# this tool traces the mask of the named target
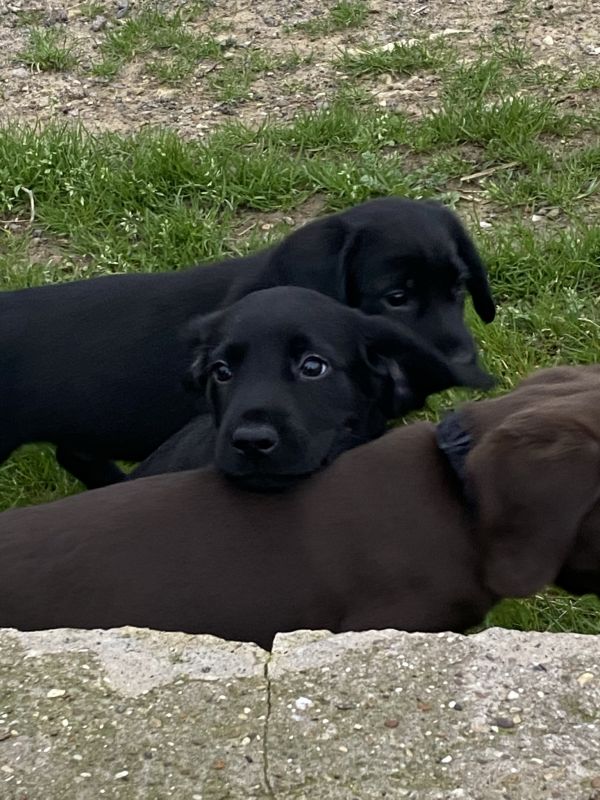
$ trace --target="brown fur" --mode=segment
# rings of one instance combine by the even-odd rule
[[[259,495],[238,490],[212,470],[162,475],[100,489],[43,506],[12,510],[0,515],[0,626],[34,629],[69,626],[88,628],[133,625],[211,634],[270,646],[275,632],[299,628],[325,628],[335,631],[390,627],[420,631],[460,630],[479,622],[499,597],[531,593],[554,581],[574,591],[600,591],[600,367],[566,367],[539,371],[503,397],[467,404],[460,412],[475,441],[466,462],[468,488],[477,508],[475,518],[465,505],[457,478],[436,445],[434,425],[422,422],[396,429],[382,438],[342,455],[331,467],[285,494]]]

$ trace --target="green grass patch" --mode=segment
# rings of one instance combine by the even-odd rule
[[[41,71],[63,71],[72,69],[78,61],[74,46],[68,42],[65,34],[53,28],[40,28],[31,28],[27,46],[18,55],[19,60],[29,66]]]
[[[242,52],[227,60],[216,70],[209,75],[207,81],[211,90],[220,101],[227,103],[231,103],[246,99],[249,95],[251,83],[263,72],[277,67],[277,61],[260,50],[256,49]]]
[[[386,74],[398,76],[411,74],[425,70],[429,70],[439,67],[448,51],[444,47],[441,42],[430,42],[419,41],[406,43],[398,42],[392,47],[384,49],[380,47],[363,47],[356,50],[342,52],[337,62],[338,66],[350,74],[357,76]]]
[[[107,30],[100,48],[102,59],[93,66],[92,72],[98,76],[109,78],[116,74],[124,64],[142,57],[146,62],[148,71],[161,79],[169,81],[180,81],[190,76],[203,59],[221,59],[223,48],[212,36],[198,34],[189,28],[188,24],[200,11],[203,6],[193,4],[169,14],[155,6],[146,6],[119,26]]]
[[[340,0],[324,16],[300,23],[294,26],[296,30],[300,30],[314,37],[330,34],[350,29],[360,28],[366,22],[369,12],[369,5],[363,0]]]
[[[488,614],[483,627],[495,626],[527,631],[535,631],[559,633],[574,632],[592,635],[600,634],[600,601],[594,596],[588,595],[576,598],[557,590],[552,590],[526,600],[506,600],[502,602]]]
[[[600,69],[586,71],[577,78],[577,88],[581,90],[600,90]]]

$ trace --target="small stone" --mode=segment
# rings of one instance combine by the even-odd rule
[[[504,717],[495,718],[494,723],[497,727],[505,729],[509,729],[515,727],[515,723],[512,719]]]
[[[221,770],[225,768],[225,763],[222,759],[218,759],[213,762],[212,767],[212,768],[217,770]]]
[[[493,228],[491,223],[484,220],[481,220],[479,223],[480,228],[485,229]]]
[[[60,689],[54,688],[56,689],[50,689],[47,693],[47,698],[52,699],[61,697],[65,696],[66,692],[64,689]]]
[[[127,780],[129,775],[129,773],[126,769],[122,771],[118,772],[114,775],[114,779],[117,780]]]
[[[126,16],[129,12],[129,0],[118,0],[117,6],[116,17],[120,19]]]
[[[44,26],[50,27],[56,24],[66,24],[68,21],[68,15],[67,11],[63,8],[59,8],[55,9],[51,9],[49,14],[43,21]]]
[[[517,691],[512,690],[508,692],[507,699],[510,700],[514,700],[519,699],[519,695]]]
[[[107,23],[107,18],[102,15],[97,15],[92,21],[90,27],[93,32],[98,32],[104,29]]]
[[[559,217],[560,215],[560,209],[558,208],[551,208],[547,213],[547,218],[551,219],[555,219]]]
[[[444,756],[440,761],[440,763],[445,764],[451,763],[453,759],[451,755],[446,755],[448,756]]]
[[[30,71],[24,67],[18,67],[11,70],[11,75],[15,77],[20,79],[24,79],[30,77]]]
[[[596,789],[600,789],[600,776],[596,776],[590,781],[591,788]]]
[[[581,687],[585,686],[595,679],[595,675],[590,672],[585,672],[578,676],[577,681]]]
[[[294,704],[296,709],[302,711],[308,710],[310,708],[314,705],[313,701],[308,698],[304,697],[299,697]]]
[[[547,46],[551,46],[555,43],[552,37],[553,36],[547,35],[542,39],[542,43]]]
[[[430,711],[432,707],[430,704],[423,702],[419,701],[418,703],[417,701],[417,706],[418,710],[422,712],[426,712]]]
[[[385,727],[392,729],[397,728],[399,724],[399,720],[395,719],[389,719],[384,722]]]
[[[542,216],[538,214],[533,214],[531,217],[531,221],[535,223],[539,222],[543,220],[543,216]]]

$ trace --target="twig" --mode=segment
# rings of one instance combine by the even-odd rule
[[[460,182],[467,182],[472,181],[478,179],[482,177],[486,177],[495,173],[502,170],[510,169],[518,165],[519,162],[509,162],[509,163],[489,168],[460,178]]]

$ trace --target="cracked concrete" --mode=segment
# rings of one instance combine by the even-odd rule
[[[123,628],[111,631],[51,631],[34,633],[0,630],[0,799],[9,800],[86,800],[90,798],[213,800],[343,800],[389,798],[492,800],[600,800],[600,638],[589,636],[524,633],[494,629],[469,637],[452,634],[410,634],[388,631],[333,636],[326,632],[297,632],[278,636],[271,655],[256,646],[222,641],[215,638]]]

